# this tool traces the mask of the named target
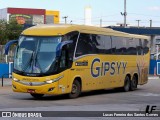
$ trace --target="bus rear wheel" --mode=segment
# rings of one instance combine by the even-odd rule
[[[76,98],[80,95],[81,91],[81,86],[79,81],[78,80],[74,80],[73,84],[72,85],[72,89],[70,95],[69,93],[69,98],[74,99],[72,98]]]
[[[32,97],[37,98],[35,99],[39,99],[43,97],[44,95],[45,94],[40,94],[30,93]]]
[[[125,78],[123,90],[124,92],[128,92],[130,89],[130,80],[129,76],[126,76]]]
[[[131,81],[130,90],[132,91],[136,89],[138,84],[138,83],[137,79],[134,75]]]

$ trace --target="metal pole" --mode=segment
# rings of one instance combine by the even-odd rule
[[[63,19],[65,19],[65,24],[67,24],[67,20],[68,16],[64,16]]]
[[[127,12],[126,11],[126,0],[124,0],[124,12],[121,12],[121,15],[124,16],[124,22],[123,25],[124,23],[124,28],[127,26],[126,21]]]
[[[156,60],[158,60],[158,56],[159,46],[158,44],[156,47]]]
[[[102,27],[102,19],[100,19],[100,27]]]
[[[3,75],[2,77],[2,88],[3,86]]]
[[[6,60],[5,58],[7,64],[8,62],[8,55],[5,56]]]
[[[138,29],[139,27],[139,22],[142,20],[136,20],[138,23]]]
[[[126,0],[124,0],[124,27],[126,27],[126,18],[127,14],[126,9]]]
[[[150,20],[150,27],[152,27],[152,20]]]

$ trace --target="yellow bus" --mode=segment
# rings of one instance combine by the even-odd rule
[[[14,92],[30,93],[33,97],[38,98],[42,97],[45,94],[59,95],[60,94],[68,94],[70,98],[75,98],[79,96],[81,92],[101,89],[120,88],[125,91],[134,90],[138,87],[136,86],[146,84],[148,80],[149,56],[150,58],[149,43],[149,37],[140,35],[131,34],[115,31],[111,29],[80,25],[38,25],[24,30],[18,40],[12,41],[6,44],[6,54],[9,47],[12,43],[18,43],[15,51],[13,73],[12,88]]]

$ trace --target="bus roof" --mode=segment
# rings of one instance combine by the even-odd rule
[[[130,37],[134,38],[149,39],[149,37],[147,36],[131,34],[117,31],[113,30],[109,28],[103,28],[91,26],[79,25],[73,25],[63,24],[60,24],[56,25],[39,25],[32,27],[31,27],[27,29],[22,32],[22,35],[41,36],[46,36],[63,35],[70,32],[74,31],[78,31],[82,33],[90,33],[95,34],[110,35],[115,36]]]

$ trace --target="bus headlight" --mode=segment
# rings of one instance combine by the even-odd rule
[[[62,78],[64,77],[62,76],[59,77],[52,80],[50,80],[44,81],[48,84],[50,84],[58,81]]]
[[[12,79],[16,82],[20,81],[18,79],[14,78]]]

